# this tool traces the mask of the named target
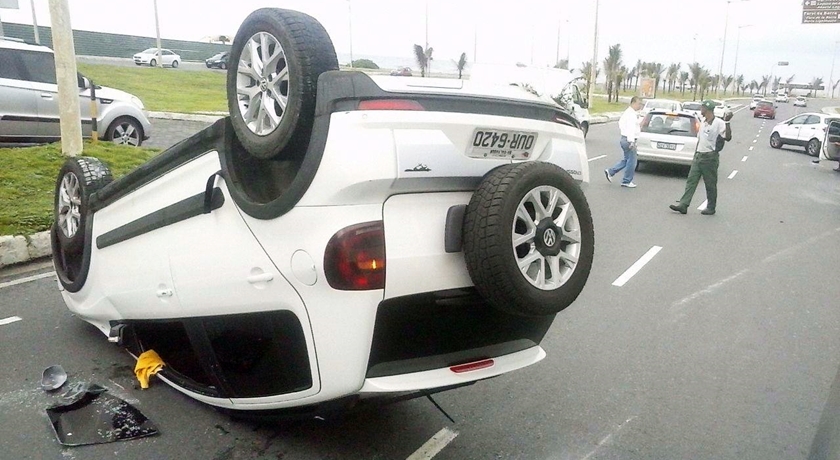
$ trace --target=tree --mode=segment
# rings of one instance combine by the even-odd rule
[[[569,60],[567,59],[561,59],[555,64],[554,68],[564,69],[568,70],[569,68]]]
[[[608,102],[612,102],[613,89],[615,85],[615,77],[621,66],[621,56],[622,54],[620,44],[609,46],[608,56],[604,60],[604,70],[606,79]]]
[[[459,73],[457,78],[461,79],[462,77],[463,70],[464,70],[467,63],[467,59],[466,54],[465,52],[462,52],[459,59],[456,64]]]
[[[415,44],[414,49],[415,59],[421,71],[421,77],[425,77],[427,65],[428,61],[427,62],[427,57],[421,45]]]
[[[626,80],[626,75],[628,72],[628,68],[622,65],[617,71],[614,78],[615,84],[614,90],[615,100],[618,101],[619,94],[621,87],[622,80]]]
[[[380,67],[373,61],[369,59],[358,59],[352,61],[352,68],[371,69],[379,69]]]
[[[779,88],[782,77],[780,76],[776,77],[772,80],[772,89],[776,92]]]
[[[736,88],[738,91],[739,89],[739,94],[742,94],[744,89],[744,84],[745,78],[743,74],[740,75],[739,74],[735,80]]]
[[[698,91],[700,77],[704,72],[704,68],[698,63],[696,62],[690,65],[689,64],[689,69],[692,86],[694,87],[694,91],[693,100],[696,100]]]
[[[670,65],[667,70],[666,74],[666,78],[668,82],[668,91],[672,92],[676,83],[678,79],[681,65],[680,63],[676,63]]]
[[[811,86],[813,93],[814,96],[816,96],[816,92],[819,88],[819,87],[823,85],[823,79],[820,77],[814,77],[811,82]]]
[[[840,86],[840,80],[836,81],[831,89],[831,93],[830,98],[833,98],[834,92],[838,86],[839,84]]]
[[[690,77],[689,72],[685,71],[681,71],[679,75],[679,79],[681,87],[681,94],[683,94],[684,96],[686,84],[688,81]]]
[[[749,84],[749,88],[751,92],[755,93],[760,87],[759,83],[755,80],[752,80]]]
[[[700,100],[704,99],[706,92],[712,84],[713,79],[708,70],[704,69],[698,79],[698,85],[700,89]]]
[[[592,67],[592,61],[584,61],[580,68],[586,82],[588,88],[590,84],[591,73]],[[596,65],[595,75],[596,81],[600,71]]]
[[[765,75],[761,77],[761,81],[759,84],[759,90],[763,90],[763,95],[766,97],[767,90],[769,85],[771,81],[771,76],[769,75]]]
[[[795,73],[785,80],[786,87],[789,88],[795,76]]]
[[[431,75],[430,66],[433,59],[432,55],[433,53],[433,49],[432,47],[428,47],[425,51],[427,70],[426,74],[427,73],[430,77]]]
[[[650,62],[644,65],[644,72],[649,78],[654,78],[655,82],[654,89],[654,98],[656,97],[658,89],[659,82],[661,78],[662,74],[665,69],[661,63]]]
[[[728,86],[731,86],[734,80],[734,76],[730,75],[731,76],[726,76],[723,80],[723,94],[725,97]]]
[[[638,87],[639,77],[642,75],[645,63],[644,63],[639,59],[637,62],[636,66],[635,66],[633,71],[635,75],[635,86],[634,91],[638,91]]]

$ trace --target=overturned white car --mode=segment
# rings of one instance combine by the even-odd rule
[[[558,313],[574,301],[585,285],[593,261],[594,237],[591,213],[579,184],[589,178],[584,141],[578,122],[568,112],[514,87],[472,85],[464,81],[382,76],[339,71],[333,46],[323,27],[310,16],[288,10],[260,9],[245,19],[233,43],[227,80],[230,116],[175,146],[114,182],[106,166],[93,158],[68,159],[57,179],[53,255],[64,299],[70,310],[137,355],[153,348],[167,364],[159,376],[181,392],[212,405],[235,410],[322,409],[326,403],[341,404],[367,396],[431,392],[476,382],[534,364],[546,356],[539,344]]]

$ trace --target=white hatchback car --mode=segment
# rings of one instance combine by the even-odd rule
[[[822,142],[826,134],[826,128],[831,121],[836,121],[840,120],[839,116],[820,113],[804,113],[795,116],[776,125],[771,132],[770,141],[771,148],[781,148],[784,144],[803,146],[808,154],[815,157],[820,153]]]
[[[426,394],[469,384],[532,365],[546,357],[541,342],[557,314],[573,302],[586,284],[595,251],[592,217],[580,184],[590,179],[584,140],[578,121],[564,109],[512,86],[485,86],[454,80],[369,75],[339,70],[334,48],[321,23],[303,13],[268,8],[255,11],[243,22],[232,45],[227,81],[230,116],[168,150],[114,182],[106,166],[92,157],[67,160],[57,178],[52,246],[62,296],[70,310],[135,355],[154,349],[166,364],[158,376],[184,394],[215,406],[238,411],[296,409],[294,413],[315,412],[370,396]]]
[[[181,56],[168,49],[149,48],[134,55],[133,59],[136,65],[148,65],[154,68],[160,62],[161,66],[169,66],[173,68],[177,68],[181,61]],[[158,51],[160,52],[158,57]]]
[[[775,102],[788,103],[789,99],[787,94],[783,92],[780,92],[776,94],[775,98]]]
[[[807,100],[806,98],[802,96],[797,96],[793,103],[794,108],[795,107],[807,107]]]
[[[647,114],[641,123],[641,130],[637,142],[638,163],[649,162],[687,165],[691,165],[697,145],[697,136],[700,125],[699,118],[690,112],[668,112],[655,110]]]

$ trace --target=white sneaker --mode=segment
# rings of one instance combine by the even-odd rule
[[[604,171],[606,178],[609,182],[612,182],[612,177],[609,172],[609,169],[605,169]]]
[[[635,183],[631,182],[629,183],[622,183],[621,186],[623,187],[632,188],[636,188],[637,186]]]

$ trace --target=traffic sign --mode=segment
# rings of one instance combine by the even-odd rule
[[[840,23],[840,8],[835,10],[803,10],[802,19],[802,24],[823,24]],[[805,0],[815,2],[821,0]]]
[[[840,10],[840,0],[805,0],[803,3],[803,10]]]

